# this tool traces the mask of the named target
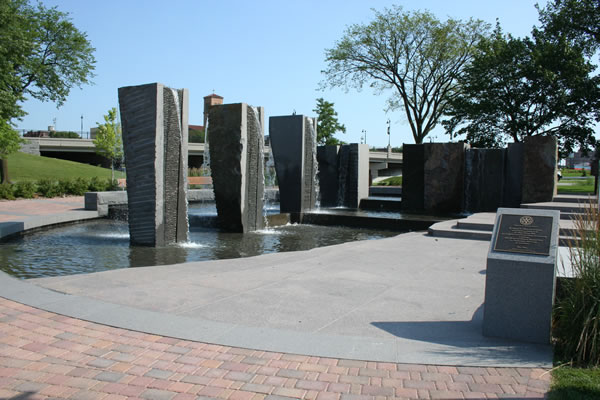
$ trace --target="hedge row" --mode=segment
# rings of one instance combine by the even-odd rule
[[[81,178],[56,180],[46,179],[42,179],[36,182],[20,182],[12,184],[4,183],[0,185],[0,199],[31,198],[37,195],[49,198],[66,195],[82,195],[86,192],[91,191],[95,192],[102,191],[116,190],[119,183],[115,180],[93,177],[88,179],[80,177]]]

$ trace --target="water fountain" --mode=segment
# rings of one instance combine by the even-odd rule
[[[127,187],[130,240],[132,245],[161,246],[170,243],[187,241],[188,229],[186,192],[187,186],[188,95],[187,89],[176,90],[168,88],[159,83],[118,88],[122,126],[125,161],[127,168]]]

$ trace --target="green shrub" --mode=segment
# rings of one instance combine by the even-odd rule
[[[7,199],[11,200],[15,198],[14,194],[13,193],[13,185],[7,183],[4,183],[0,184],[0,199]]]
[[[119,187],[118,180],[111,180],[109,177],[106,181],[106,190],[113,191],[121,189]]]
[[[26,198],[33,198],[35,194],[36,190],[36,185],[32,182],[26,181],[16,182],[13,187],[14,191],[14,195],[17,197]]]
[[[96,176],[95,176],[90,179],[88,189],[93,192],[99,192],[106,191],[107,189],[107,183],[110,179],[108,181],[105,179],[100,178]]]
[[[600,366],[600,213],[596,205],[591,205],[586,208],[585,213],[574,221],[579,243],[570,244],[570,258],[574,279],[564,279],[563,292],[557,300],[554,310],[553,332],[558,357],[565,361],[572,361],[575,365],[584,366]]]
[[[71,180],[69,179],[60,179],[57,183],[57,188],[58,194],[56,195],[64,195],[69,193],[71,185]]]
[[[68,194],[76,195],[79,196],[84,195],[87,190],[88,190],[89,182],[86,178],[79,177],[72,180],[70,182]]]
[[[49,179],[43,179],[37,182],[37,191],[43,196],[48,198],[57,197],[60,193],[60,189],[59,185],[56,181]]]

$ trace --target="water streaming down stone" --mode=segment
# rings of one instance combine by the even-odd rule
[[[260,107],[255,108],[243,103],[212,106],[209,116],[210,130],[208,133],[211,150],[211,170],[219,223],[221,229],[234,232],[246,232],[263,229],[264,161],[263,153],[264,145],[264,109]]]
[[[317,156],[319,172],[321,207],[341,207],[357,209],[361,199],[368,197],[369,150],[367,144],[350,144],[338,146],[318,146],[317,151]]]
[[[123,132],[123,140],[125,160],[127,167],[127,183],[130,241],[132,245],[162,246],[170,243],[188,241],[187,193],[188,89],[170,89],[159,83],[143,85],[118,88],[119,101]]]

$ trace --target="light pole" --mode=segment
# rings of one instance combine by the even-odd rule
[[[364,143],[367,144],[367,132],[364,128],[362,131],[363,135],[364,141]]]
[[[388,149],[387,147],[388,153],[388,157],[391,153],[391,142],[390,119],[387,119],[387,126],[388,144]]]
[[[81,116],[81,138],[83,138],[83,113]]]

